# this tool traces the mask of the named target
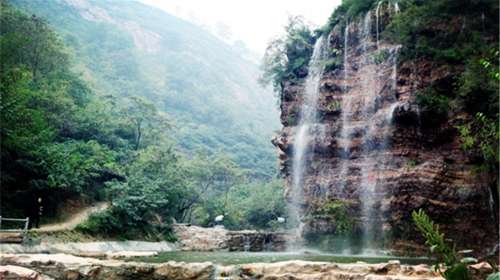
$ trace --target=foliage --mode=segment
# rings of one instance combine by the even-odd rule
[[[285,34],[271,41],[266,49],[263,60],[262,65],[263,74],[261,75],[260,82],[265,85],[271,84],[276,92],[280,93],[282,89],[282,83],[285,79],[290,80],[297,80],[304,77],[307,70],[306,69],[313,51],[313,47],[315,39],[313,34],[309,28],[301,17],[290,17],[288,23],[285,28]]]
[[[380,64],[387,60],[389,58],[390,54],[388,50],[386,49],[380,49],[382,50],[377,50],[373,56],[373,62],[376,64]]]
[[[418,164],[417,160],[413,159],[409,159],[406,163],[406,167],[410,169],[416,167]]]
[[[424,57],[433,59],[437,62],[458,63],[467,59],[484,45],[484,35],[497,33],[498,27],[498,3],[489,0],[469,1],[462,0],[458,1],[449,0],[427,1],[420,1],[414,0],[407,3],[404,10],[394,18],[384,32],[383,36],[402,45],[402,60],[412,59]],[[442,22],[451,23],[443,26]],[[498,37],[498,33],[493,36]]]
[[[450,106],[450,98],[444,95],[439,94],[432,90],[432,88],[428,88],[422,92],[417,94],[416,100],[417,104],[425,110],[435,113],[439,118],[443,119],[447,117]]]
[[[312,214],[312,218],[317,219],[322,219],[326,220],[331,223],[335,224],[336,230],[336,234],[341,235],[346,234],[350,234],[353,229],[353,223],[349,215],[348,210],[348,205],[343,201],[338,200],[334,200],[326,203],[319,208]]]
[[[488,171],[495,171],[499,160],[498,149],[498,145],[500,138],[499,126],[497,121],[489,119],[483,113],[477,113],[473,120],[463,125],[459,125],[458,127],[462,141],[462,148],[466,150],[472,151],[478,154],[483,158],[485,166],[484,167],[488,169],[494,169]]]
[[[232,188],[242,182],[244,178],[244,172],[227,156],[220,154],[215,156],[211,156],[204,152],[200,151],[188,162],[186,162],[184,167],[190,180],[188,187],[189,190],[188,195],[185,199],[179,202],[182,212],[182,216],[178,217],[180,221],[205,225],[209,225],[216,216],[224,214],[229,203],[229,193]],[[201,212],[208,214],[200,218],[193,217],[193,212],[200,216]]]
[[[472,118],[464,123],[457,126],[462,140],[462,148],[473,153],[481,158],[480,164],[480,168],[496,175],[491,185],[493,193],[498,194],[497,182],[498,178],[499,148],[498,143],[500,138],[498,118],[498,83],[499,79],[498,60],[498,48],[490,48],[489,51],[485,51],[482,58],[475,57],[467,61],[466,69],[462,74],[458,82],[458,93],[464,104],[467,111],[474,115]]]
[[[52,188],[70,188],[76,192],[80,192],[86,187],[97,181],[106,170],[115,170],[115,157],[113,153],[104,146],[93,140],[86,142],[70,140],[62,143],[56,143],[43,147],[40,152],[42,160],[38,165],[48,174],[47,179],[47,187]]]
[[[341,105],[342,105],[340,101],[338,100],[332,100],[332,101],[328,103],[327,108],[327,110],[332,111],[336,111],[341,109]]]
[[[338,56],[337,56],[327,60],[325,63],[324,70],[328,72],[333,71],[337,69],[341,69],[343,64],[343,63],[342,59]]]
[[[227,225],[231,228],[238,229],[248,228],[267,229],[278,230],[282,225],[277,222],[277,217],[282,217],[286,218],[286,205],[283,193],[283,182],[280,180],[275,180],[264,184],[257,182],[251,182],[242,184],[235,187],[229,192],[229,198],[230,204],[228,204],[227,212],[230,218],[235,223],[232,225]]]
[[[138,57],[131,38],[124,31],[106,24],[80,23],[85,19],[67,15],[71,10],[62,2],[43,3],[15,0],[14,5],[50,16],[51,24],[57,28],[63,39],[39,16],[28,16],[1,0],[0,53],[3,62],[0,70],[1,112],[2,216],[35,216],[38,211],[35,201],[42,196],[44,203],[44,218],[55,215],[61,203],[69,199],[96,200],[106,198],[111,206],[104,212],[96,214],[77,228],[82,232],[128,238],[172,238],[170,225],[174,220],[209,225],[217,214],[229,213],[225,223],[232,228],[254,227],[265,228],[270,226],[271,213],[283,214],[283,202],[278,182],[266,183],[274,173],[274,158],[266,133],[258,125],[269,118],[265,109],[250,109],[253,122],[244,117],[239,120],[234,108],[240,106],[226,97],[231,93],[223,90],[223,97],[218,96],[221,88],[233,88],[235,84],[228,86],[209,73],[224,72],[224,80],[247,82],[253,74],[248,72],[235,74],[220,69],[243,69],[247,62],[238,61],[234,53],[227,54],[225,47],[195,30],[190,30],[203,40],[215,43],[210,49],[215,52],[224,49],[218,56],[230,58],[231,63],[217,62],[218,70],[206,69],[193,62],[175,61],[176,67],[188,63],[189,72],[180,67],[168,84],[176,89],[168,107],[154,92],[151,81],[144,81],[149,69],[138,68],[137,62],[146,63],[146,58]],[[263,201],[262,194],[272,198],[272,202],[261,205],[259,213],[247,208],[237,209],[231,202],[239,200],[249,208]],[[241,89],[254,93],[258,88],[246,83]],[[200,86],[191,87],[193,76],[200,78]],[[147,9],[139,5],[134,13],[144,13]],[[114,3],[102,1],[103,10]],[[176,118],[164,112],[169,108]],[[83,74],[74,73],[75,68],[82,70]],[[170,58],[177,56],[160,52]],[[199,70],[192,72],[192,64]],[[191,28],[175,22],[183,28]],[[261,110],[267,114],[254,113]],[[173,139],[182,139],[179,144]]]
[[[206,150],[211,156],[221,152],[232,158],[241,168],[250,170],[256,178],[265,181],[271,179],[277,172],[272,145],[269,140],[274,130],[279,129],[279,118],[274,102],[268,102],[273,98],[271,90],[261,88],[257,81],[259,69],[248,54],[219,40],[204,29],[137,1],[92,1],[87,3],[89,11],[99,10],[111,20],[90,20],[83,16],[71,2],[63,1],[8,0],[12,5],[29,14],[35,14],[50,20],[50,25],[60,36],[68,47],[73,69],[79,73],[98,96],[112,96],[117,106],[134,105],[133,98],[140,98],[155,105],[157,112],[169,112],[167,124],[174,129],[166,130],[171,139],[178,143],[178,149],[188,153],[197,150]],[[120,118],[128,142],[135,148],[138,134],[132,118]],[[143,130],[150,135],[141,135],[139,145],[146,146],[148,141],[156,141],[152,130]],[[145,34],[143,40],[134,40],[136,34]],[[132,24],[123,25],[118,22],[127,22]]]
[[[499,280],[500,278],[500,272],[495,272],[497,273],[494,273],[490,275],[485,279],[487,280]]]
[[[446,243],[444,234],[439,231],[439,226],[434,224],[434,223],[426,213],[421,209],[412,213],[412,217],[417,227],[425,238],[427,246],[430,246],[430,252],[437,257],[435,267],[444,278],[448,280],[466,280],[470,279],[467,265],[470,261],[475,262],[475,259],[467,258],[460,260],[454,246],[452,247]],[[444,264],[444,271],[441,270],[441,264]]]

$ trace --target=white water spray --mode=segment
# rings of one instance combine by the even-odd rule
[[[324,70],[323,60],[325,55],[324,38],[320,37],[316,41],[311,59],[309,63],[309,71],[306,79],[302,105],[299,117],[299,121],[295,136],[295,142],[293,148],[293,161],[292,172],[293,178],[290,195],[289,212],[289,216],[296,223],[298,223],[295,234],[295,237],[299,240],[301,239],[303,227],[302,219],[303,188],[306,159],[313,138],[311,134],[311,130],[317,121],[317,106],[320,90],[320,80]]]
[[[342,152],[342,160],[338,170],[340,185],[339,194],[347,186],[358,191],[361,207],[361,217],[363,254],[370,254],[381,248],[374,241],[383,236],[378,203],[383,195],[383,186],[379,186],[379,173],[388,168],[391,157],[387,149],[390,144],[389,138],[392,128],[392,118],[393,112],[398,105],[396,96],[397,78],[397,57],[400,46],[375,45],[374,39],[372,35],[372,15],[368,12],[361,23],[360,34],[361,59],[349,57],[347,31],[344,40],[344,84],[342,101],[341,128],[337,138],[338,145]],[[379,49],[388,54],[380,63],[374,63],[373,54]],[[350,87],[345,86],[351,74],[360,78],[359,83],[355,84]],[[359,66],[354,69],[349,68],[351,58]],[[359,172],[359,177],[353,172]],[[356,46],[351,47],[356,51]],[[357,177],[361,179],[353,181]]]
[[[376,35],[377,45],[377,49],[379,49],[379,27],[380,13],[380,9],[383,2],[381,1],[379,1],[377,5],[375,13],[376,17]]]

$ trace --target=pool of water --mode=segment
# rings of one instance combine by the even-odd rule
[[[181,251],[173,251],[171,252],[163,252],[156,256],[148,257],[141,257],[130,259],[130,260],[146,262],[166,262],[170,261],[187,262],[211,262],[224,265],[265,262],[263,263],[270,263],[283,261],[296,260],[345,263],[352,263],[360,261],[368,263],[377,263],[386,262],[390,260],[398,260],[403,264],[427,264],[431,263],[431,259],[425,258],[386,256],[354,255],[348,255],[332,254],[317,252],[227,252],[203,252]]]

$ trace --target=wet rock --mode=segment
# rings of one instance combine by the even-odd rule
[[[420,113],[419,108],[416,104],[411,104],[408,102],[406,102],[402,104],[397,106],[394,111],[394,122],[397,124],[409,126],[418,126],[419,124]]]
[[[12,265],[7,265],[3,266],[0,266],[0,279],[9,280],[52,280],[52,278],[43,275],[33,270],[24,267]]]

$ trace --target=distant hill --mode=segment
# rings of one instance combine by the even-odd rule
[[[155,103],[159,109],[166,111],[176,124],[172,133],[182,149],[188,152],[201,148],[213,152],[224,151],[234,158],[241,167],[248,168],[258,177],[271,177],[276,168],[274,151],[270,141],[273,131],[279,129],[278,113],[275,100],[270,90],[263,89],[257,84],[258,66],[246,59],[240,49],[228,45],[201,28],[158,9],[133,1],[98,0],[52,0],[48,1],[12,0],[12,4],[24,11],[46,18],[72,49],[77,71],[81,72],[99,94],[121,97],[135,95],[147,97]]]

